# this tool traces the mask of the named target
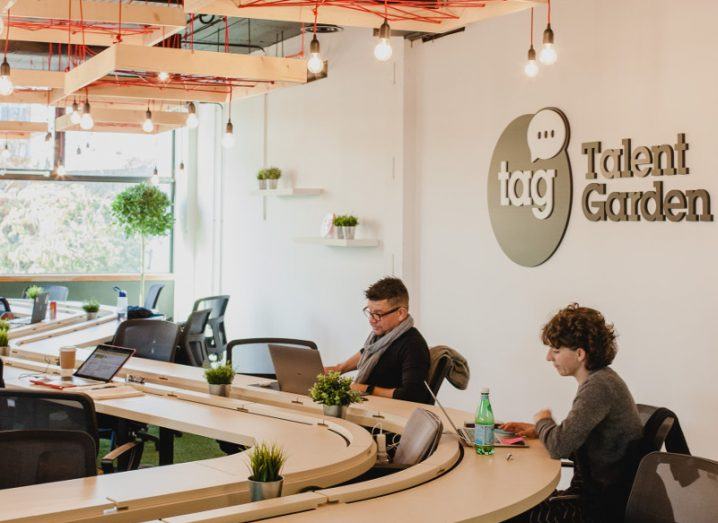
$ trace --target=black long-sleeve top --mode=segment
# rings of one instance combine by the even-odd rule
[[[430,359],[428,345],[423,337],[416,328],[412,327],[393,342],[382,355],[366,381],[366,384],[384,388],[395,389],[392,398],[422,403],[431,403],[428,393],[423,383],[427,378],[430,365]]]

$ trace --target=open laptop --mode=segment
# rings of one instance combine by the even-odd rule
[[[97,346],[91,354],[75,372],[70,380],[57,378],[30,380],[33,383],[60,389],[81,386],[101,384],[110,382],[135,351],[134,349],[104,344]]]
[[[45,319],[47,313],[48,303],[48,293],[39,293],[35,298],[33,302],[32,314],[28,317],[23,317],[10,320],[9,321],[10,326],[20,326],[39,323]]]
[[[470,431],[465,428],[457,428],[453,421],[426,381],[423,382],[428,391],[447,419],[463,445],[469,447],[474,447],[475,443],[473,435]],[[522,439],[521,443],[509,444],[503,444],[495,435],[494,440],[494,447],[502,447],[527,448],[528,446]]]
[[[324,373],[320,354],[318,350],[281,345],[269,344],[268,346],[277,379],[276,383],[268,384],[266,388],[271,388],[285,392],[306,395],[316,380],[317,375]]]

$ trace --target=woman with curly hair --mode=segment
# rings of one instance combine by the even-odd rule
[[[563,493],[559,492],[529,511],[517,517],[515,521],[570,522],[576,521],[621,522],[635,469],[643,429],[634,400],[625,383],[610,366],[617,352],[616,337],[613,326],[607,323],[600,312],[574,303],[559,311],[542,329],[541,339],[549,348],[545,359],[551,362],[561,376],[572,376],[578,381],[578,389],[568,416],[560,423],[555,422],[549,409],[542,410],[534,416],[535,424],[512,422],[504,424],[502,428],[530,438],[540,438],[553,459],[568,458],[574,460],[576,469],[570,489]]]

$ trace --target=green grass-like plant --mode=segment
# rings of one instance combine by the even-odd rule
[[[207,368],[205,371],[205,377],[208,384],[213,385],[231,384],[235,373],[230,363],[218,366],[215,368]]]
[[[352,379],[348,377],[342,377],[340,373],[336,371],[331,371],[327,373],[318,375],[314,384],[309,391],[310,396],[315,402],[329,406],[346,406],[350,404],[363,401],[363,399],[358,391],[351,390]]]
[[[338,215],[334,217],[333,221],[333,225],[339,227],[344,225],[344,222],[345,216],[341,215]]]
[[[257,174],[257,180],[266,180],[266,173],[267,169],[260,169]]]
[[[265,482],[277,481],[282,479],[280,472],[287,458],[282,448],[275,444],[259,443],[251,451],[249,459],[249,468],[251,472],[249,479],[254,481]]]
[[[280,169],[276,167],[270,167],[265,170],[266,172],[266,179],[273,180],[277,180],[281,178],[282,173],[281,169]]]
[[[344,216],[344,221],[343,226],[352,227],[357,226],[359,222],[357,217],[356,217],[352,215],[348,215]]]
[[[100,308],[100,304],[97,300],[93,298],[86,301],[85,302],[82,307],[85,312],[88,313],[96,313],[98,312]]]
[[[0,330],[6,330],[6,331],[10,329],[10,324],[7,320],[3,319],[0,319]]]
[[[9,342],[8,330],[6,329],[0,329],[0,347],[7,347]]]
[[[38,295],[44,291],[43,287],[37,286],[38,285],[33,285],[26,290],[26,295],[28,299],[32,299],[34,300]]]

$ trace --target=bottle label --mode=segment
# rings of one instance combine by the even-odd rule
[[[478,446],[482,446],[493,445],[494,439],[494,430],[493,426],[485,425],[476,425],[475,430],[475,444]]]

